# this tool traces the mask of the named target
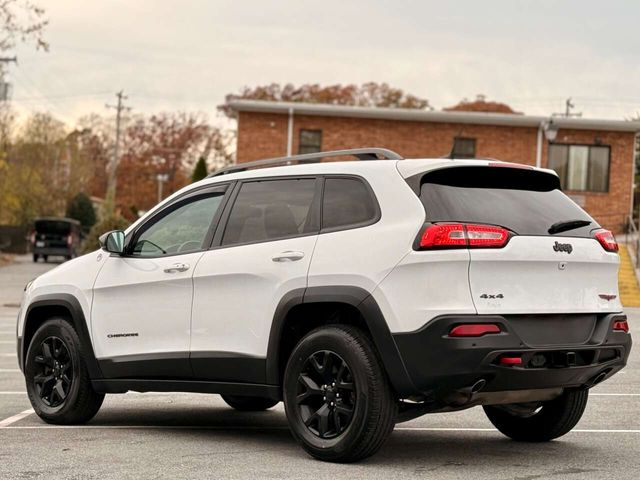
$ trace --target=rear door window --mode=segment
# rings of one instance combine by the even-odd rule
[[[528,169],[489,167],[452,167],[431,172],[424,175],[421,181],[420,198],[425,208],[427,222],[454,222],[487,224],[501,226],[521,235],[549,235],[549,228],[555,223],[572,220],[584,220],[592,222],[586,226],[558,233],[561,236],[590,237],[590,231],[600,226],[583,210],[561,191],[558,178],[551,174]]]
[[[291,179],[256,181],[243,183],[232,208],[222,239],[222,245],[244,244],[293,237],[310,233],[318,230],[315,211],[312,207],[316,189],[316,178]]]
[[[358,178],[329,178],[325,179],[322,214],[322,230],[359,226],[374,221],[377,214],[376,205],[366,185]]]

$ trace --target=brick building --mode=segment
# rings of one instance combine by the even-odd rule
[[[556,117],[552,118],[517,114],[450,111],[431,111],[243,100],[233,100],[229,105],[238,117],[237,161],[242,162],[299,153],[362,147],[382,147],[394,150],[406,158],[440,157],[453,153],[456,158],[491,158],[555,169],[558,173],[564,190],[602,225],[618,233],[623,231],[631,210],[634,172],[635,139],[640,129],[639,122]]]

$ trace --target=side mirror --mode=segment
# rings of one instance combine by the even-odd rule
[[[105,233],[99,239],[101,247],[104,250],[111,253],[115,253],[120,255],[124,253],[125,237],[125,233],[119,230],[116,230]]]

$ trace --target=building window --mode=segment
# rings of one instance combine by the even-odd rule
[[[560,178],[562,188],[568,190],[582,191],[605,192],[609,191],[610,146],[587,145],[550,144],[549,149],[549,159],[548,166],[557,172]]]
[[[314,153],[321,151],[322,136],[322,130],[311,130],[301,129],[299,135],[299,147],[298,152],[299,154]]]
[[[455,137],[454,140],[452,153],[452,157],[457,158],[475,158],[476,154],[476,139],[474,138]]]

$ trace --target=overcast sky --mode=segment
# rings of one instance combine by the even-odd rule
[[[572,96],[577,110],[589,117],[626,118],[640,112],[640,1],[516,1],[482,1],[284,0],[280,1],[206,0],[34,0],[46,8],[50,22],[46,36],[51,46],[49,53],[36,52],[31,44],[18,47],[19,64],[9,66],[9,79],[13,86],[13,104],[21,110],[47,110],[69,123],[90,111],[105,113],[104,102],[114,103],[114,92],[123,88],[134,111],[197,110],[216,116],[215,108],[227,93],[238,91],[241,87],[276,82],[336,84],[341,83],[386,82],[429,100],[435,108],[448,107],[464,97],[473,98],[480,93],[530,114],[548,114],[563,110],[565,98]]]

